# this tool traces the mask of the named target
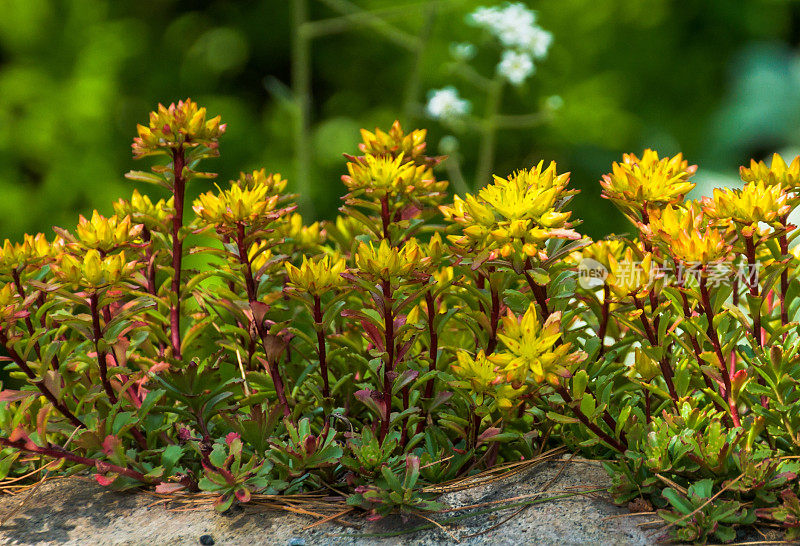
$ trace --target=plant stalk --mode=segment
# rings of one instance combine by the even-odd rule
[[[721,346],[716,330],[713,324],[713,310],[710,299],[710,295],[706,285],[706,280],[705,276],[701,274],[699,283],[701,295],[701,303],[708,323],[707,334],[712,343],[715,354],[719,362],[721,373],[725,387],[725,393],[734,427],[741,426],[737,407],[732,392],[732,376],[735,371],[728,368],[726,361],[722,353]]]
[[[186,181],[183,175],[183,170],[185,166],[185,151],[181,145],[180,147],[172,149],[173,167],[173,189],[175,213],[172,219],[172,262],[173,276],[171,284],[172,295],[176,298],[170,307],[170,329],[173,357],[178,360],[182,359],[180,322],[181,304],[181,274],[183,250],[183,242],[180,232],[183,225],[183,219]]]
[[[76,427],[86,428],[85,424],[77,417],[61,402],[57,398],[54,394],[37,376],[15,349],[11,345],[5,331],[0,328],[0,341],[3,345],[11,358],[36,387],[39,391],[53,406],[57,411],[63,415]]]
[[[146,484],[154,485],[159,483],[159,479],[148,478],[143,474],[137,471],[95,459],[80,456],[63,448],[57,446],[41,447],[22,440],[16,441],[12,441],[7,438],[0,437],[0,444],[4,446],[9,447],[57,459],[66,459],[74,463],[96,468],[99,473],[113,472],[128,477]]]
[[[314,295],[314,317],[318,348],[318,354],[320,367],[320,371],[323,381],[323,398],[329,398],[331,394],[330,389],[328,373],[325,335],[323,321],[323,315],[321,307],[321,297]]]
[[[395,350],[394,343],[394,325],[392,291],[390,280],[384,279],[381,284],[383,296],[385,340],[385,349],[387,353],[386,360],[384,364],[384,385],[383,400],[385,405],[384,418],[381,425],[380,436],[381,443],[388,433],[390,423],[392,395],[392,386],[394,371],[394,354]]]
[[[558,385],[555,388],[567,404],[578,419],[588,428],[604,442],[622,454],[627,450],[627,446],[620,441],[612,437],[588,419],[588,418],[579,408],[573,407],[574,400],[565,387]]]

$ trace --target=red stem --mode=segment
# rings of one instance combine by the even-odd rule
[[[17,449],[57,459],[66,459],[72,462],[96,468],[99,473],[113,472],[136,480],[146,484],[157,484],[161,480],[157,479],[148,478],[143,474],[134,470],[91,458],[83,457],[59,447],[55,446],[43,447],[37,446],[23,440],[15,441],[0,437],[0,445]]]
[[[600,347],[598,355],[598,359],[604,355],[605,347],[605,339],[609,320],[610,300],[609,302],[610,294],[610,290],[607,284],[603,286],[603,302],[601,306],[601,317],[597,335],[600,340]]]
[[[393,306],[391,282],[387,279],[382,281],[381,285],[383,296],[383,308],[385,335],[385,348],[387,352],[386,362],[384,364],[384,385],[383,400],[385,405],[384,418],[381,425],[380,438],[381,443],[388,433],[390,423],[392,395],[392,377],[394,369],[394,327]]]
[[[786,304],[786,296],[789,288],[788,269],[784,269],[781,274],[780,287],[780,303],[781,323],[784,327],[789,322],[788,311]],[[785,232],[779,237],[779,244],[782,259],[786,258],[789,253],[788,242],[788,238]],[[784,215],[781,219],[781,223],[785,230],[788,223],[788,215]],[[787,334],[788,333],[784,333],[784,340]]]
[[[11,345],[5,331],[0,330],[0,340],[6,349],[10,357],[17,365],[28,377],[32,383],[47,400],[53,405],[56,410],[67,418],[76,427],[86,428],[84,423],[78,418],[62,403],[57,398],[49,389],[38,377]]]
[[[171,304],[170,313],[170,328],[173,357],[178,360],[182,360],[181,345],[180,316],[181,298],[181,275],[183,248],[183,243],[180,233],[183,223],[183,218],[186,181],[183,176],[183,170],[185,166],[185,153],[182,146],[172,149],[174,182],[173,189],[175,213],[172,219],[172,260],[173,276],[170,289],[175,297],[175,302]]]
[[[437,362],[438,350],[438,335],[435,329],[434,320],[436,315],[434,298],[431,291],[427,291],[425,297],[427,312],[427,321],[429,337],[429,371],[435,371]],[[425,398],[430,399],[433,394],[435,380],[432,378],[427,381],[425,392]]]
[[[147,227],[143,227],[142,236],[143,240],[147,243],[145,250],[146,271],[145,275],[146,281],[146,289],[148,293],[157,298],[156,274],[154,246],[154,242],[152,239],[151,234]],[[159,353],[163,358],[164,350],[164,344],[159,340],[158,343]]]
[[[101,382],[108,398],[112,405],[117,403],[117,397],[108,379],[108,372],[106,358],[106,352],[99,349],[99,342],[102,337],[99,312],[98,307],[98,297],[96,293],[92,293],[89,298],[89,304],[93,328],[93,340],[96,352]]]
[[[26,293],[22,284],[19,272],[16,268],[12,270],[12,279],[19,295],[23,301],[26,299]],[[33,335],[35,331],[29,315],[26,315],[24,320],[30,334]],[[55,371],[59,371],[59,363],[55,354],[51,360],[51,368]],[[41,360],[41,349],[38,340],[34,342],[34,349],[38,358]]]
[[[532,293],[536,302],[539,306],[542,313],[543,320],[546,320],[552,314],[548,307],[547,300],[547,294],[546,287],[537,283],[526,270],[524,274],[529,285]]]
[[[236,240],[240,263],[243,268],[243,273],[248,300],[251,305],[251,310],[253,313],[253,320],[256,331],[262,342],[270,373],[275,388],[279,403],[281,405],[285,417],[289,417],[291,413],[285,394],[285,390],[278,363],[277,358],[273,357],[267,347],[266,335],[269,333],[264,330],[262,321],[258,320],[253,309],[253,303],[257,302],[257,291],[252,272],[252,268],[248,257],[245,242],[245,229],[244,224],[238,222]]]
[[[96,291],[89,296],[90,311],[92,319],[94,344],[97,355],[98,364],[101,382],[108,398],[112,405],[117,403],[118,399],[108,377],[108,371],[106,359],[107,353],[99,349],[99,343],[102,337],[102,333],[100,325],[100,312],[98,308],[98,297]],[[145,435],[135,426],[130,429],[132,435],[139,445],[141,449],[147,449],[147,443]]]
[[[707,334],[711,341],[721,369],[721,373],[725,387],[725,393],[734,427],[740,427],[740,421],[738,413],[738,409],[733,398],[731,377],[736,371],[728,368],[726,361],[722,353],[720,342],[713,324],[713,310],[711,304],[709,291],[707,289],[705,276],[701,274],[699,283],[701,295],[701,303],[708,323],[707,330]]]
[[[627,449],[627,446],[612,437],[589,420],[586,415],[581,412],[579,408],[573,407],[573,399],[565,387],[558,385],[556,389],[578,419],[588,428],[603,441],[623,455]]]
[[[676,391],[673,380],[673,373],[666,353],[660,360],[659,365],[669,391],[671,397],[674,404],[676,404],[679,398]],[[646,334],[651,346],[657,346],[658,342],[655,332],[646,314],[643,304],[634,295],[632,298],[636,307],[641,311],[640,318]]]
[[[314,295],[314,317],[318,346],[318,351],[320,370],[323,380],[323,395],[326,399],[330,397],[330,390],[328,374],[325,337],[323,321],[323,314],[321,308],[321,297]]]
[[[745,238],[745,244],[746,256],[749,268],[748,273],[749,294],[755,298],[759,297],[759,288],[757,276],[753,275],[756,265],[756,259],[755,236]],[[760,347],[762,345],[761,336],[761,311],[760,306],[753,316],[753,335],[756,345]]]
[[[499,294],[492,284],[491,279],[489,279],[489,284],[491,296],[491,309],[490,322],[491,332],[486,351],[487,356],[491,354],[495,351],[498,341],[497,335],[500,315],[500,303]]]

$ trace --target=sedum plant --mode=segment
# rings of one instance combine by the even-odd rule
[[[0,391],[0,469],[4,474],[25,475],[44,457],[59,461],[64,472],[90,471],[101,484],[121,489],[151,485],[161,492],[206,491],[216,496],[219,511],[259,494],[290,494],[332,486],[350,492],[349,502],[379,516],[439,509],[424,487],[536,455],[557,442],[605,460],[618,503],[642,497],[656,505],[679,540],[734,539],[736,526],[767,520],[797,536],[799,374],[797,255],[788,216],[799,202],[800,159],[787,166],[780,157],[742,169],[743,190],[721,190],[699,201],[685,201],[696,168],[680,157],[625,155],[602,180],[603,192],[632,223],[632,234],[594,242],[580,235],[570,209],[569,174],[545,162],[494,180],[474,194],[448,198],[447,186],[433,171],[444,158],[426,156],[425,131],[363,131],[359,150],[346,158],[341,217],[305,226],[284,178],[262,168],[211,188],[205,163],[217,156],[225,125],[189,99],[154,111],[133,142],[134,157],[153,157],[150,170],[127,173],[130,180],[153,184],[161,198],[138,192],[114,204],[115,215],[82,217],[74,230],[56,228],[53,239],[40,234],[0,248],[0,337],[10,378]],[[206,185],[193,203],[185,203],[188,183]]]

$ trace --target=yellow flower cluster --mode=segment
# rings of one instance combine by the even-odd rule
[[[309,260],[305,255],[299,268],[287,262],[285,265],[290,287],[301,292],[306,292],[315,297],[319,297],[329,291],[343,286],[345,281],[340,275],[346,270],[346,264],[343,258],[336,256],[325,255],[322,257]]]
[[[234,182],[228,190],[219,190],[219,193],[209,192],[200,195],[198,199],[194,201],[193,209],[203,224],[230,227],[240,223],[248,225],[253,225],[265,223],[273,219],[267,214],[275,210],[278,200],[278,195],[269,195],[269,185],[255,185],[251,188],[245,188]]]
[[[467,350],[461,349],[456,353],[457,361],[451,365],[451,370],[459,379],[454,382],[454,386],[469,389],[478,396],[478,404],[483,403],[483,396],[489,396],[494,400],[500,409],[509,409],[519,404],[517,398],[525,391],[522,387],[515,388],[506,382],[504,375],[498,371],[504,359],[502,354],[486,355],[482,349],[473,357]]]
[[[359,274],[371,280],[395,281],[401,279],[409,279],[426,275],[431,265],[431,258],[426,256],[415,239],[410,239],[399,249],[390,245],[384,238],[377,247],[371,242],[367,243],[361,242],[355,254],[355,261]]]
[[[436,183],[432,173],[426,166],[404,161],[404,156],[401,152],[397,157],[382,155],[367,155],[347,163],[348,175],[342,176],[342,181],[350,192],[361,193],[379,199],[390,193],[395,194],[405,195],[414,193],[418,188]]]
[[[161,225],[169,219],[174,213],[174,197],[170,197],[169,200],[161,199],[154,204],[149,196],[140,194],[138,190],[134,190],[130,200],[121,199],[113,204],[114,210],[118,217],[123,217],[130,216],[133,222],[144,224],[149,229],[157,227]]]
[[[388,195],[405,198],[418,205],[438,205],[445,196],[448,182],[435,179],[432,169],[442,158],[424,156],[426,145],[425,141],[426,131],[416,130],[406,136],[399,123],[395,122],[388,133],[378,129],[373,133],[362,129],[363,142],[358,147],[365,154],[358,157],[348,155],[348,174],[341,177],[349,192],[348,198],[352,199],[362,195],[373,199],[382,200]]]
[[[325,241],[325,234],[322,230],[319,222],[315,222],[309,225],[304,225],[301,214],[295,213],[285,217],[285,221],[281,225],[280,231],[283,236],[290,240],[293,248],[298,249],[317,250]]]
[[[538,257],[544,248],[543,243],[550,238],[579,239],[579,235],[568,221],[572,212],[562,211],[563,204],[577,191],[566,189],[569,179],[569,173],[557,175],[555,162],[551,162],[546,169],[541,161],[535,168],[518,172],[506,179],[495,177],[493,183],[480,190],[477,197],[467,193],[465,200],[455,196],[453,205],[439,207],[447,220],[461,226],[462,233],[448,236],[451,242],[465,251],[491,251],[494,257]]]
[[[25,233],[23,243],[12,243],[7,238],[0,250],[0,268],[6,271],[35,264],[52,257],[63,247],[63,241],[58,236],[52,244],[47,241],[44,234],[40,233],[34,236]]]
[[[755,231],[759,222],[774,223],[790,212],[789,195],[782,184],[769,185],[764,180],[750,181],[740,190],[725,188],[716,188],[713,192],[713,198],[703,197],[702,204],[704,212],[709,218],[717,221],[722,225],[728,225],[731,220],[748,228],[748,236],[752,235]]]
[[[624,211],[640,211],[651,206],[658,207],[683,201],[684,197],[695,185],[687,180],[697,171],[697,165],[690,166],[680,153],[673,157],[659,158],[657,152],[646,148],[641,158],[633,154],[624,154],[622,163],[613,163],[612,172],[603,176],[600,183],[603,189],[602,196],[612,201]]]
[[[740,177],[745,182],[755,182],[760,181],[769,186],[776,185],[780,185],[789,190],[795,190],[800,189],[800,156],[796,157],[788,166],[780,155],[776,153],[772,158],[771,165],[768,167],[764,161],[757,162],[752,160],[749,168],[742,166],[740,169]]]
[[[95,210],[89,221],[81,215],[76,230],[77,237],[76,242],[87,249],[96,249],[106,253],[136,241],[142,230],[142,224],[132,224],[130,215],[120,219],[118,216],[104,217]]]
[[[526,384],[532,381],[538,384],[546,381],[551,384],[558,384],[561,377],[569,376],[569,368],[583,359],[583,353],[572,351],[570,343],[555,344],[561,336],[561,312],[552,313],[543,325],[539,322],[535,305],[531,304],[522,317],[517,317],[509,310],[507,316],[503,317],[500,332],[497,337],[505,344],[506,351],[498,354],[498,361],[507,381],[515,385]]]
[[[266,239],[262,239],[251,244],[248,250],[248,258],[252,272],[256,279],[260,278],[263,268],[275,257],[271,249],[270,241]]]
[[[579,264],[581,260],[588,259],[594,260],[608,269],[610,266],[610,257],[614,258],[618,261],[622,258],[626,248],[626,243],[620,239],[607,239],[603,240],[599,240],[572,253],[569,258],[572,264]]]
[[[397,119],[389,131],[385,132],[377,128],[373,133],[362,128],[361,133],[363,142],[358,147],[365,155],[397,157],[402,154],[406,159],[417,165],[426,165],[430,163],[430,159],[425,156],[426,145],[425,141],[427,130],[415,130],[406,135]]]
[[[715,263],[726,259],[730,256],[731,247],[722,232],[711,225],[697,202],[690,201],[682,205],[668,205],[661,211],[659,216],[651,218],[650,225],[645,227],[643,232],[650,238],[651,242],[660,246],[666,254],[684,263],[703,264]]]
[[[263,168],[248,173],[242,172],[237,180],[231,183],[239,186],[244,189],[253,189],[259,187],[265,187],[268,195],[278,195],[283,193],[286,189],[289,180],[283,179],[279,173],[269,173]]]
[[[126,262],[125,253],[121,252],[102,257],[97,249],[89,249],[81,260],[68,253],[61,254],[55,268],[56,275],[65,283],[86,289],[94,290],[116,284],[130,275],[135,267],[133,263]]]
[[[137,125],[138,137],[134,139],[132,146],[134,157],[139,158],[159,153],[168,153],[170,149],[203,145],[212,149],[216,148],[218,138],[225,132],[226,126],[220,123],[220,116],[206,120],[206,108],[201,108],[190,99],[171,104],[167,107],[159,104],[157,111],[151,112],[148,126]]]

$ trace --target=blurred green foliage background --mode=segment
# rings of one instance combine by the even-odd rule
[[[494,4],[487,0],[241,0],[3,0],[0,21],[0,237],[19,238],[23,232],[49,231],[52,225],[74,226],[78,213],[89,214],[94,207],[110,215],[112,200],[129,196],[133,185],[121,176],[134,166],[129,146],[136,127],[158,103],[192,97],[229,124],[215,167],[222,181],[235,177],[238,171],[264,166],[294,180],[298,104],[292,92],[292,48],[298,36],[291,9],[306,3],[309,21],[332,21],[335,32],[314,38],[300,64],[310,75],[307,148],[301,157],[309,178],[302,209],[306,220],[335,216],[344,165],[341,153],[356,151],[359,127],[387,127],[398,117],[406,128],[428,127],[430,149],[437,153],[441,139],[451,134],[450,128],[424,116],[427,90],[455,84],[480,115],[484,100],[450,70],[449,43],[471,40],[481,51],[472,64],[481,74],[492,77],[498,54],[463,17],[477,6]],[[540,111],[546,98],[558,94],[564,101],[548,123],[533,128],[501,130],[497,136],[495,172],[502,175],[544,159],[558,161],[560,170],[573,171],[573,184],[584,191],[575,201],[576,217],[585,219],[584,230],[595,237],[624,227],[610,205],[599,198],[598,180],[623,153],[653,146],[666,155],[683,151],[691,162],[700,164],[700,181],[727,183],[746,160],[800,145],[800,4],[783,1],[708,0],[700,3],[659,0],[544,0],[525,2],[538,12],[538,23],[555,36],[549,55],[525,86],[503,90],[502,112],[522,115]],[[390,27],[422,41],[419,54],[386,37],[368,18],[342,14],[374,9]],[[459,133],[457,156],[463,173],[474,172],[479,136],[468,131]]]

